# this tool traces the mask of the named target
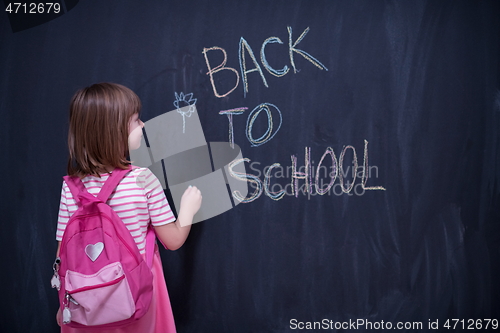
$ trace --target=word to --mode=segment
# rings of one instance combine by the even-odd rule
[[[262,145],[272,139],[281,127],[282,121],[282,114],[278,107],[270,103],[262,103],[252,110],[247,118],[246,131],[246,136],[252,147],[256,147]],[[233,115],[239,115],[243,114],[247,107],[234,108],[236,109],[224,110],[219,112],[220,115],[227,115],[229,123],[229,140],[230,144],[234,149],[234,138],[233,119]],[[254,138],[253,134],[253,126],[255,121],[262,111],[265,111],[267,118],[267,129],[265,133],[258,138]],[[279,116],[279,122],[273,133],[274,125],[272,111],[273,109]]]

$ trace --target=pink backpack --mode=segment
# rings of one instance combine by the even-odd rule
[[[92,327],[99,328],[114,328],[128,324],[140,318],[148,311],[153,292],[153,279],[151,270],[155,240],[154,231],[150,228],[147,235],[146,246],[146,262],[142,257],[132,236],[122,221],[106,202],[122,178],[130,171],[117,168],[111,174],[96,198],[89,193],[79,178],[66,176],[64,178],[79,207],[68,222],[62,240],[59,257],[54,265],[53,287],[58,288],[60,304],[63,315],[63,323],[71,327],[78,328]]]

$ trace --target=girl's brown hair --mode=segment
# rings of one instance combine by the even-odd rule
[[[129,121],[133,115],[140,112],[141,102],[137,95],[127,87],[112,83],[98,83],[82,89],[75,93],[70,104],[70,122],[68,138],[69,153],[68,170],[68,175],[83,177],[87,175],[93,175],[97,176],[117,167],[125,169],[131,164],[127,159],[128,149]]]

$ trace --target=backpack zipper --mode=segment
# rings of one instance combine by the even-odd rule
[[[69,324],[71,321],[71,312],[69,308],[69,304],[70,302],[78,306],[80,305],[73,297],[74,294],[85,291],[94,289],[101,288],[116,284],[123,280],[127,276],[123,275],[116,279],[108,282],[97,285],[92,286],[88,286],[79,288],[72,291],[65,291],[64,301],[63,318],[63,324]]]
[[[122,280],[126,278],[125,274],[123,274],[123,275],[116,279],[111,281],[96,285],[90,286],[81,287],[71,291],[66,291],[68,297],[69,295],[69,301],[72,301],[75,305],[79,305],[74,299],[72,296],[73,295],[80,292],[91,290],[95,289],[102,288],[119,283]]]
[[[71,312],[69,309],[69,303],[70,301],[76,305],[79,305],[79,303],[72,297],[68,291],[65,292],[64,300],[63,319],[63,324],[69,324],[71,321]]]

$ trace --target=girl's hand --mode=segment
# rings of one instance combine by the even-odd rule
[[[177,220],[175,223],[169,223],[158,227],[154,227],[157,236],[168,250],[176,250],[183,245],[190,231],[193,218],[200,208],[202,200],[201,192],[195,187],[190,186],[184,193],[181,199],[180,208]]]
[[[189,186],[184,193],[181,199],[180,209],[179,216],[184,216],[185,218],[192,219],[195,214],[197,213],[201,206],[202,198],[200,190],[195,186]]]

